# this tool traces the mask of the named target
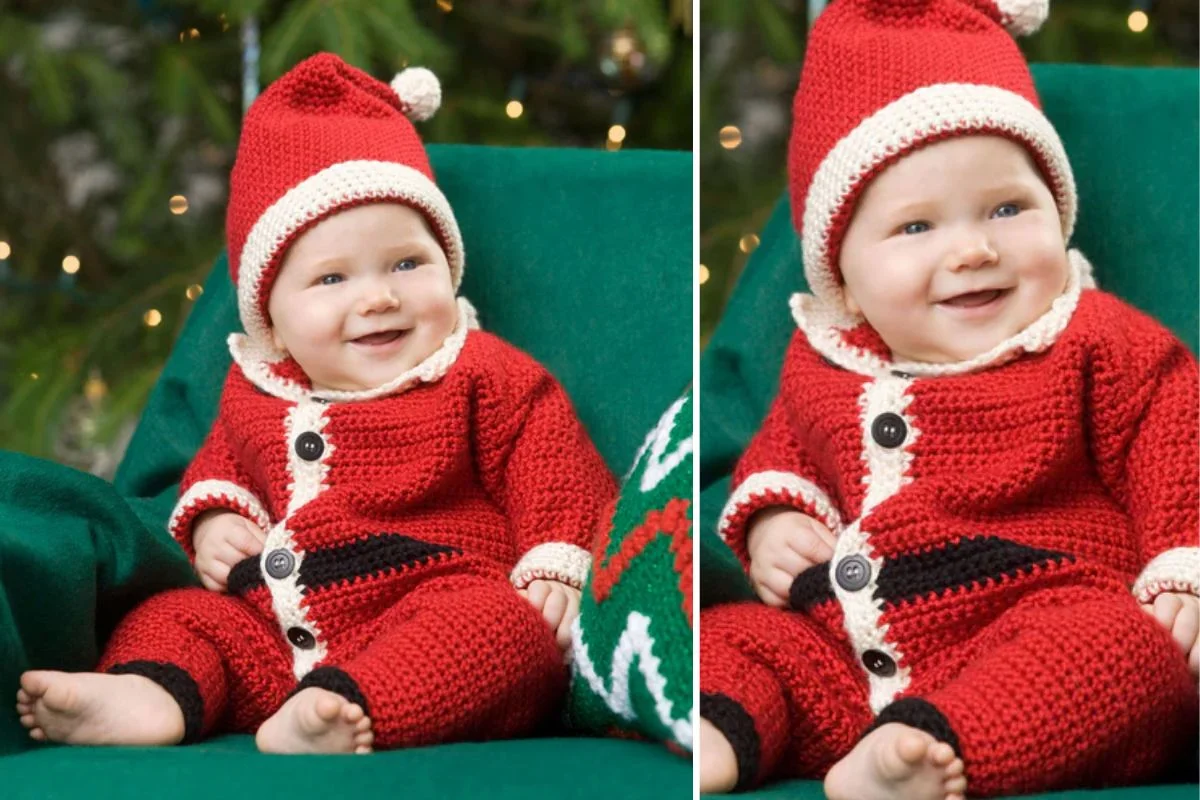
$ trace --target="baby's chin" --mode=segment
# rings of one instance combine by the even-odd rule
[[[341,370],[335,373],[315,374],[306,370],[312,382],[314,392],[329,391],[361,392],[373,390],[390,383],[420,364],[433,354],[436,348],[427,353],[419,352],[398,354],[385,362],[368,364],[359,369]]]

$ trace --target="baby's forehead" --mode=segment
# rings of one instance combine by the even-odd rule
[[[921,196],[930,196],[1035,181],[1049,187],[1033,156],[1025,146],[1004,137],[987,135],[973,135],[935,142],[914,149],[898,157],[870,181],[859,198],[859,204],[868,199],[901,202]]]

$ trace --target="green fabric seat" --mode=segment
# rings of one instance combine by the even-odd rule
[[[691,791],[691,765],[659,744],[556,736],[524,741],[456,744],[351,758],[262,756],[248,736],[229,736],[187,747],[150,749],[34,746],[20,726],[12,704],[19,674],[28,668],[90,669],[114,623],[135,603],[156,590],[193,580],[183,555],[164,528],[177,494],[177,482],[213,419],[229,357],[224,338],[239,325],[225,258],[220,258],[154,390],[114,484],[36,459],[0,452],[0,695],[0,792],[1,797],[150,797],[168,791],[174,797],[309,795],[437,797],[450,796],[530,797],[568,794],[573,797],[686,797]],[[619,475],[629,466],[645,434],[691,381],[691,163],[689,154],[438,146],[428,148],[439,182],[457,215],[468,251],[463,292],[479,309],[481,324],[541,359],[562,382],[609,466]]]
[[[1197,232],[1198,205],[1195,182],[1198,164],[1198,74],[1195,70],[1110,68],[1073,65],[1038,65],[1032,69],[1045,111],[1058,130],[1072,163],[1080,197],[1080,214],[1073,242],[1094,264],[1098,285],[1159,318],[1196,351],[1198,332],[1197,262],[1200,254]],[[729,477],[738,458],[759,425],[777,390],[782,357],[794,328],[786,301],[793,292],[806,290],[798,245],[786,197],[775,211],[700,361],[701,444],[700,579],[702,605],[754,597],[735,557],[716,535],[716,522],[729,493]],[[1168,789],[1160,786],[1126,791],[1077,792],[1053,797],[1155,800],[1196,795],[1195,786]],[[797,781],[760,790],[761,797],[822,798],[819,783]],[[1195,766],[1181,765],[1179,772],[1194,782]]]

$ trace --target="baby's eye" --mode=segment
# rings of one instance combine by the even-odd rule
[[[1015,216],[1019,214],[1021,209],[1017,203],[1013,202],[1009,202],[998,206],[993,213],[993,216],[1001,218]]]
[[[417,268],[418,264],[415,259],[408,258],[397,262],[393,265],[393,270],[398,271],[409,271]]]
[[[341,274],[331,273],[322,276],[318,282],[322,285],[333,285],[341,282],[345,279]]]
[[[925,232],[930,229],[930,225],[926,222],[922,221],[911,222],[904,225],[901,230],[905,235],[913,235]]]

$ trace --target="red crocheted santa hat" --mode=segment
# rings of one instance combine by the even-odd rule
[[[801,233],[805,271],[812,292],[822,301],[842,307],[838,258],[840,244],[856,202],[867,184],[891,163],[925,143],[970,133],[1001,135],[1026,146],[1055,196],[1066,239],[1073,229],[1077,197],[1072,172],[1059,137],[1042,112],[1027,64],[1012,37],[1036,31],[1048,13],[1048,0],[837,0],[818,18],[810,34],[805,62],[793,109],[793,127],[789,148],[789,179],[794,223]]]
[[[228,253],[232,277],[237,287],[240,317],[248,337],[259,345],[270,346],[267,307],[271,287],[287,248],[302,232],[340,209],[371,202],[394,201],[421,210],[444,249],[456,290],[461,280],[464,256],[460,231],[448,201],[437,186],[422,142],[410,120],[428,120],[440,106],[441,92],[437,78],[427,69],[409,68],[396,75],[390,86],[343,62],[338,56],[322,53],[305,60],[268,87],[252,105],[245,118],[232,176],[227,216]]]

